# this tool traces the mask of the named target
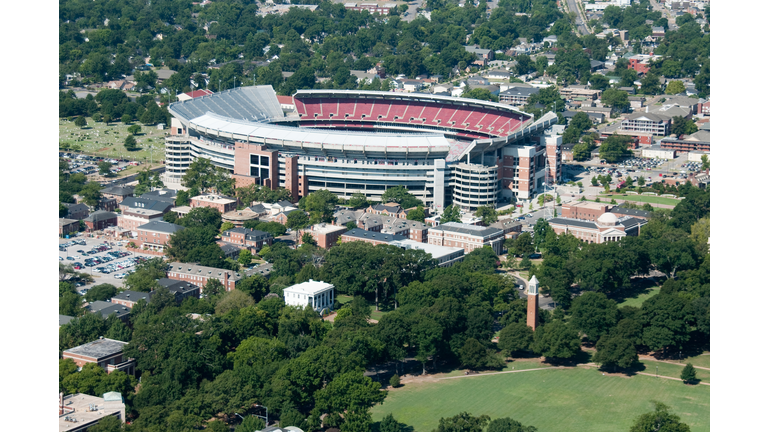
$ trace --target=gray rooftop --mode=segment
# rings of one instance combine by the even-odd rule
[[[187,282],[169,279],[167,278],[162,278],[157,280],[158,284],[164,287],[173,293],[182,293],[197,289],[199,288],[195,285]]]
[[[88,217],[84,219],[85,221],[96,222],[118,218],[116,213],[100,210],[93,212]]]
[[[650,217],[652,213],[648,211],[634,209],[630,209],[620,205],[612,208],[609,212],[622,215],[638,216],[648,218]]]
[[[163,221],[154,220],[139,226],[138,225],[137,230],[142,230],[158,232],[172,234],[176,232],[184,229],[184,227],[179,225]]]
[[[112,186],[99,190],[103,194],[108,194],[112,195],[123,196],[132,195],[134,190],[134,186]]]
[[[362,239],[360,240],[367,239],[385,242],[399,241],[408,239],[407,237],[399,235],[390,234],[386,234],[378,232],[369,231],[363,230],[359,228],[355,228],[350,230],[343,234],[343,236],[347,236]]]
[[[146,194],[141,197],[129,197],[123,200],[120,205],[131,208],[131,209],[135,208],[159,211],[164,213],[174,206],[174,199],[168,200],[155,199],[155,197],[146,197]]]
[[[73,318],[74,317],[59,314],[59,326],[65,325],[66,324],[70,322]]]
[[[515,86],[517,87],[512,87],[500,93],[503,95],[518,96],[530,96],[539,92],[539,89],[535,87],[519,87]]]
[[[133,301],[136,302],[142,299],[149,303],[151,297],[151,293],[126,290],[114,296],[111,300]]]
[[[78,220],[72,219],[63,218],[59,218],[59,225],[61,226],[68,225],[70,224],[79,222]]]
[[[66,353],[81,355],[98,359],[110,356],[123,351],[123,347],[128,344],[125,342],[103,338],[105,339],[100,339],[63,351]]]
[[[462,233],[476,236],[485,237],[501,232],[501,230],[497,228],[486,227],[475,225],[466,224],[454,222],[448,222],[435,227],[429,228],[431,229],[445,231]]]
[[[169,264],[169,272],[180,273],[188,275],[192,275],[217,278],[223,281],[225,273],[229,273],[229,280],[236,281],[240,280],[242,276],[240,273],[230,270],[221,269],[212,267],[203,266],[191,263],[186,263],[174,262]]]
[[[592,229],[598,229],[597,224],[594,222],[578,220],[574,219],[556,217],[549,220],[549,224],[557,224],[569,226],[574,226]]]
[[[252,121],[261,121],[271,118],[283,117],[283,113],[273,88],[267,84],[263,86],[256,86],[240,87],[185,101],[173,103],[168,107],[171,113],[187,121],[201,116],[208,112],[231,118]]]

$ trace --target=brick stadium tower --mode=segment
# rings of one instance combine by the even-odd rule
[[[535,331],[537,325],[538,317],[538,281],[534,275],[530,280],[528,284],[528,288],[527,325]]]

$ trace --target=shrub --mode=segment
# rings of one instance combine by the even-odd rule
[[[393,388],[396,388],[400,386],[401,384],[399,375],[395,374],[390,378],[389,383]]]

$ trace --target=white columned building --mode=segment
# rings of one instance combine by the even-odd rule
[[[294,285],[284,289],[284,300],[286,305],[302,307],[309,305],[315,310],[319,312],[326,308],[331,310],[334,302],[335,294],[333,285],[331,284],[319,281],[314,281],[310,279],[309,281]]]

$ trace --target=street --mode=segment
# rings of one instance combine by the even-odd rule
[[[581,10],[578,8],[576,0],[567,0],[568,10],[570,12],[574,12],[576,15],[575,20],[575,24],[578,30],[582,35],[586,35],[590,33],[589,29],[586,26],[582,14]]]

